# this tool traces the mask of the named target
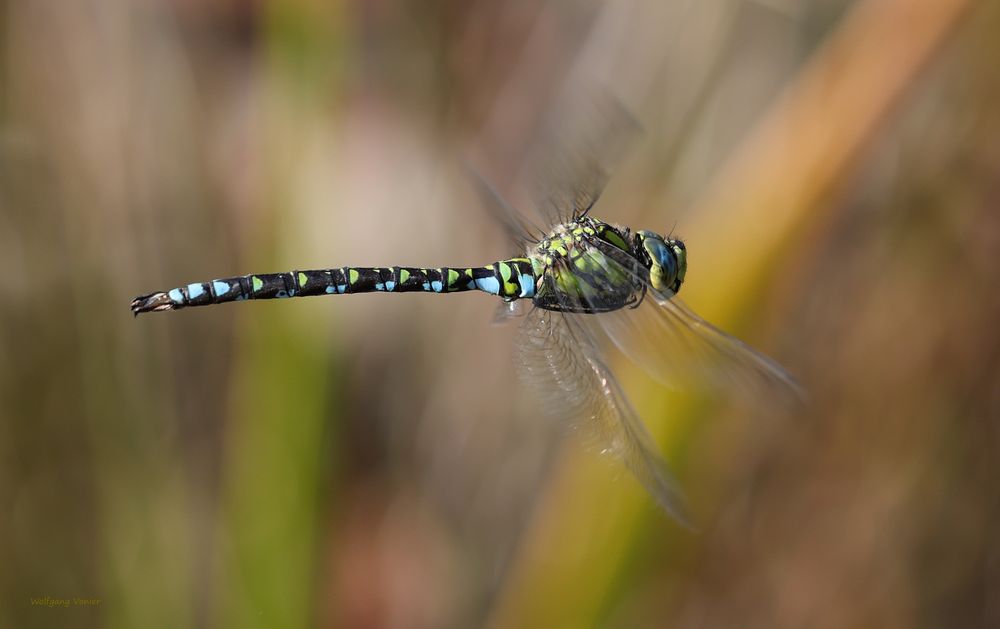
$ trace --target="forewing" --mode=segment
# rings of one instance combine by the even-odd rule
[[[516,355],[521,367],[519,371],[528,386],[536,391],[545,412],[566,422],[604,453],[612,454],[628,468],[663,508],[682,524],[688,525],[687,512],[682,494],[649,435],[606,365],[592,335],[578,322],[584,315],[573,315],[536,308],[525,317],[521,341],[516,347]]]
[[[701,318],[675,296],[662,295],[649,284],[648,273],[629,255],[597,239],[592,239],[588,255],[610,268],[631,276],[636,284],[646,286],[644,301],[636,308],[626,308],[593,316],[586,320],[587,329],[596,336],[606,336],[624,354],[642,367],[655,379],[670,388],[700,388],[707,384],[756,399],[765,398],[773,402],[784,404],[801,402],[805,395],[795,381],[779,364]]]
[[[791,376],[776,362],[701,318],[676,297],[668,299],[651,293],[639,308],[619,310],[597,318],[598,325],[619,349],[661,383],[671,387],[700,388],[706,384],[732,391],[753,398],[767,398],[775,402],[801,401],[803,393]]]

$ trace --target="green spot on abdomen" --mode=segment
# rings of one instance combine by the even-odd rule
[[[304,272],[303,274],[301,271],[298,275],[299,287],[305,286],[307,282],[307,277]]]
[[[404,283],[409,279],[411,275],[409,271],[405,269],[401,269],[400,272],[400,280],[399,278],[400,283]]]
[[[449,269],[448,276],[448,287],[454,286],[457,282],[459,277],[459,273],[453,269]]]
[[[264,283],[260,278],[256,276],[252,276],[252,287],[254,292],[259,291],[263,287]]]
[[[359,272],[355,269],[349,269],[349,283],[353,284],[357,282],[359,278]]]

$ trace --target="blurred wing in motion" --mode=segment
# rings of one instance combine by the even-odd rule
[[[586,214],[599,199],[612,173],[640,132],[640,125],[611,90],[605,87],[589,86],[565,90],[542,125],[538,140],[530,154],[521,181],[525,181],[535,208],[548,225],[552,226]]]
[[[518,253],[523,253],[529,245],[539,242],[547,232],[532,222],[520,212],[509,204],[498,192],[491,183],[484,178],[477,170],[467,163],[465,170],[470,176],[480,199],[481,204],[489,213],[504,229],[510,242],[514,244]]]
[[[593,315],[575,315],[535,308],[527,315],[522,326],[521,342],[516,345],[516,357],[521,367],[519,373],[528,386],[536,392],[545,412],[563,421],[577,430],[603,453],[611,454],[626,466],[665,510],[684,526],[690,526],[684,498],[652,438],[641,422],[605,363],[595,340],[579,321]]]

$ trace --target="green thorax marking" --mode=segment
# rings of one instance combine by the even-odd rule
[[[595,238],[603,241],[632,257],[629,232],[590,217],[584,217],[559,226],[530,253],[538,284],[534,304],[544,308],[577,312],[599,312],[618,309],[636,302],[642,290],[633,273],[610,262],[606,255],[591,243]]]
[[[568,257],[571,250],[592,247],[587,241],[597,238],[619,249],[627,254],[632,255],[632,249],[629,243],[630,238],[628,230],[614,227],[607,223],[591,217],[584,217],[566,224],[560,225],[541,242],[533,253],[547,262],[557,258]]]

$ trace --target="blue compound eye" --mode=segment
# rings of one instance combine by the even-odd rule
[[[651,232],[644,231],[639,233],[643,247],[650,260],[650,280],[653,287],[659,290],[667,290],[671,288],[677,278],[677,259],[671,250],[660,236]]]
[[[663,241],[657,240],[654,244],[653,251],[655,251],[655,256],[651,253],[655,263],[662,267],[662,274],[668,277],[672,277],[676,275],[676,260],[673,254]]]

